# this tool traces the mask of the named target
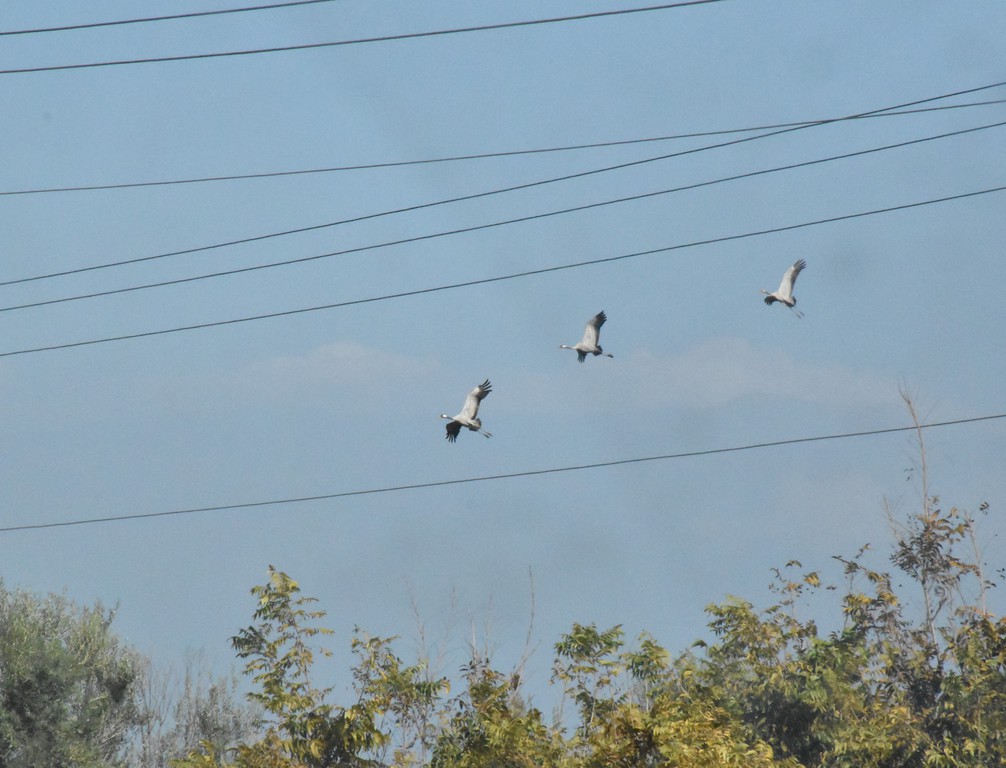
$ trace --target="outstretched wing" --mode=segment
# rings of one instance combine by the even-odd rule
[[[492,390],[490,381],[487,378],[483,383],[475,387],[467,396],[462,413],[469,419],[474,419],[477,415],[480,403]]]
[[[447,423],[446,428],[446,439],[451,442],[455,442],[460,432],[462,426],[460,422],[452,420]]]
[[[606,321],[606,315],[602,310],[590,320],[585,326],[583,338],[580,344],[592,347],[596,347],[599,340],[599,333],[600,329]]]
[[[779,295],[784,296],[788,298],[792,296],[792,291],[797,278],[801,271],[806,267],[806,263],[804,259],[800,259],[788,269],[784,275],[778,291]]]

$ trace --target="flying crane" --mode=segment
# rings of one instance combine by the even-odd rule
[[[592,354],[596,356],[603,354],[608,357],[613,357],[613,355],[604,352],[598,342],[599,338],[600,329],[606,321],[606,314],[602,311],[596,315],[586,324],[583,336],[580,342],[572,346],[564,345],[560,345],[560,349],[571,349],[577,351],[578,355],[578,362],[583,363],[587,354]]]
[[[792,294],[794,285],[798,276],[806,266],[805,259],[798,259],[785,273],[779,288],[776,292],[770,292],[761,288],[761,293],[766,294],[765,303],[771,305],[777,301],[781,302],[791,309],[795,313],[797,317],[803,317],[803,313],[795,309],[796,299]]]
[[[453,417],[443,413],[439,417],[450,420],[446,426],[446,439],[451,442],[455,442],[463,426],[472,431],[478,432],[487,438],[491,437],[491,433],[482,430],[482,421],[476,417],[481,402],[491,391],[491,383],[487,378],[483,383],[473,388],[467,396],[462,411]]]

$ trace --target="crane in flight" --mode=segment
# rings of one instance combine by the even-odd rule
[[[570,349],[575,350],[578,354],[578,362],[583,363],[587,354],[592,354],[596,356],[603,354],[608,357],[613,357],[613,355],[604,352],[598,342],[599,338],[600,329],[606,321],[606,314],[602,311],[596,315],[586,324],[583,336],[580,342],[572,346],[564,345],[560,345],[560,349]]]
[[[761,288],[761,293],[766,294],[765,303],[771,305],[777,301],[781,302],[791,309],[795,313],[797,317],[803,317],[803,313],[795,309],[796,299],[792,294],[794,285],[798,276],[806,266],[805,260],[801,258],[794,263],[785,273],[782,279],[779,289],[775,292],[770,292]]]
[[[462,411],[453,417],[443,413],[439,417],[450,420],[446,426],[446,439],[451,442],[455,442],[463,426],[472,431],[478,432],[487,438],[491,437],[491,433],[482,430],[482,421],[476,417],[481,402],[491,391],[491,383],[487,378],[483,383],[473,388],[466,398]]]

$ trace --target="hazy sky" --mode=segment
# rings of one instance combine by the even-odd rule
[[[620,0],[590,2],[339,0],[289,8],[4,37],[0,53],[0,225],[4,234],[0,278],[0,528],[316,497],[705,451],[910,425],[898,388],[911,392],[926,422],[1006,413],[1004,209],[1006,176],[1003,103],[850,120],[787,131],[720,132],[846,117],[918,102],[916,109],[1006,100],[1002,37],[1005,3],[739,0],[597,18],[271,53],[27,72],[22,70],[370,39],[642,7]],[[839,582],[834,560],[872,541],[880,568],[891,540],[885,505],[901,517],[918,510],[921,490],[913,434],[899,432],[292,503],[0,533],[0,573],[7,584],[118,606],[117,631],[162,664],[202,652],[219,671],[233,663],[228,638],[252,618],[250,590],[272,564],[293,575],[330,615],[336,684],[342,686],[351,627],[404,636],[400,651],[411,654],[419,615],[435,651],[453,654],[486,631],[502,666],[521,656],[534,601],[532,691],[545,687],[551,644],[575,621],[649,632],[675,652],[706,634],[704,607],[734,593],[766,606],[772,570],[793,558]],[[929,488],[947,508],[992,505],[979,528],[989,570],[1004,566],[1006,419],[928,429]],[[3,7],[0,32],[220,9],[226,3],[40,0]],[[438,414],[458,412],[468,391],[488,376],[494,385],[480,412],[492,440],[466,431],[451,445]],[[761,300],[798,257],[808,261],[795,289],[804,318]],[[588,318],[604,309],[603,356],[578,365],[572,351]],[[413,292],[622,256],[627,258],[434,292]],[[309,170],[326,172],[151,186],[124,185]],[[188,278],[302,259],[307,261],[203,279]],[[514,155],[501,153],[600,144],[605,146]],[[80,299],[167,281],[183,282]],[[400,163],[491,154],[436,163]]]

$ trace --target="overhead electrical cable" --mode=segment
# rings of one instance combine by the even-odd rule
[[[143,64],[189,61],[300,51],[436,37],[451,35],[571,22],[719,3],[727,0],[686,0],[681,2],[643,7],[586,13],[556,17],[489,24],[421,32],[396,34],[335,41],[220,52],[105,61],[76,64],[56,65],[0,70],[0,75],[24,74]]]
[[[836,123],[914,106],[1003,86],[1006,81],[990,84],[836,118],[831,118],[746,137],[615,165],[494,190],[391,210],[338,221],[270,233],[181,250],[25,277],[0,281],[0,287],[10,285],[100,270],[237,245],[327,228],[384,216],[524,189],[560,182],[714,149],[726,147],[814,127]]]
[[[520,223],[627,202],[631,202],[683,191],[692,190],[731,181],[751,178],[904,147],[945,138],[958,136],[992,128],[1006,126],[1006,121],[863,150],[710,180],[658,191],[645,193],[510,219],[402,239],[291,259],[138,285],[2,307],[0,313],[128,293],[144,290],[171,286],[299,264],[361,252]],[[347,223],[389,214],[385,212],[337,223]],[[389,213],[400,212],[442,204],[429,203]]]
[[[511,186],[378,212],[340,220],[274,232],[147,256],[139,257],[10,280],[0,282],[0,286],[5,286],[111,268],[211,250],[324,229],[444,205],[528,189],[622,169],[747,142],[797,130],[793,127],[772,132],[641,159]],[[834,122],[846,118],[837,118],[812,125]]]
[[[85,23],[52,27],[45,27],[4,31],[0,31],[0,36],[9,36],[84,30],[106,27],[110,27],[146,23],[188,19],[267,10],[272,10],[331,2],[335,0],[292,0],[288,2],[216,10],[191,12],[178,14],[110,21]]]
[[[796,127],[805,127],[832,122],[828,119],[817,119],[740,128],[701,131],[635,139],[623,139],[553,147],[498,151],[461,155],[408,160],[352,164],[313,168],[147,181],[50,187],[0,191],[0,197],[13,196],[102,191],[278,178],[308,175],[382,169],[499,158],[574,151],[670,141]],[[982,101],[854,116],[842,119],[853,120],[891,117],[1004,104],[1006,99]]]
[[[128,514],[61,521],[25,524],[0,527],[0,533],[58,528],[145,519],[201,514],[342,499],[370,495],[378,495],[451,486],[601,469],[652,462],[704,457],[810,443],[885,435],[943,427],[966,425],[1006,418],[1006,412],[923,424],[784,439],[743,445],[596,462],[585,464],[436,481],[425,482],[287,498],[170,510],[166,511]]]
[[[2,352],[0,358],[88,346],[226,326],[261,320],[273,319],[370,303],[374,303],[498,282],[619,261],[654,254],[774,234],[814,226],[899,211],[1006,191],[1006,185],[938,198],[820,219],[733,235],[723,236],[615,256],[582,261],[568,264],[534,269],[505,275],[345,301],[322,305],[157,330]]]

